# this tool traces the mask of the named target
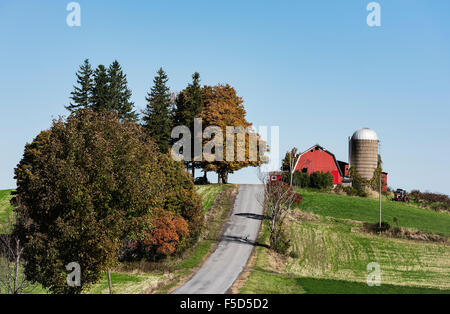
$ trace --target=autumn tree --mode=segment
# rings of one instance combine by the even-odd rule
[[[293,163],[295,163],[298,159],[300,155],[300,153],[296,147],[293,147],[290,151],[286,152],[285,156],[282,160],[281,170],[284,171],[292,171],[293,167]]]
[[[200,85],[200,74],[196,72],[192,76],[192,83],[189,84],[186,89],[179,93],[176,99],[176,106],[174,114],[174,124],[178,126],[187,126],[189,129],[192,135],[194,134],[194,119],[199,118],[202,110],[203,101],[202,94],[202,89]],[[186,167],[191,167],[193,179],[195,177],[195,168],[200,166],[199,163],[194,161],[194,150],[191,149],[190,160],[185,161]],[[194,147],[194,136],[191,136],[191,147]]]
[[[264,154],[267,150],[266,146],[257,133],[251,130],[252,124],[247,121],[245,116],[246,112],[243,105],[243,99],[237,95],[235,89],[229,85],[219,85],[213,86],[204,86],[202,90],[203,100],[203,107],[201,115],[203,122],[204,151],[212,147],[211,152],[220,158],[213,159],[204,154],[204,159],[202,166],[205,171],[215,171],[218,175],[218,183],[227,183],[228,179],[228,174],[248,166],[257,166],[264,162]]]
[[[140,126],[131,121],[121,119],[114,113],[97,113],[88,109],[82,109],[69,116],[66,120],[58,119],[49,130],[41,132],[32,143],[26,145],[23,158],[15,170],[17,185],[17,194],[14,199],[17,223],[13,232],[24,246],[25,274],[29,279],[56,293],[78,293],[100,279],[103,272],[107,272],[117,261],[118,253],[124,239],[147,240],[160,252],[171,253],[196,235],[203,222],[201,204],[193,189],[193,184],[182,170],[182,166],[159,152],[156,146]],[[81,265],[81,287],[69,287],[66,283],[67,272],[65,266],[75,261]],[[161,235],[162,220],[172,224],[168,230],[172,233],[167,239]]]
[[[161,67],[157,73],[153,81],[153,85],[150,92],[146,96],[147,103],[143,119],[145,128],[150,136],[163,153],[168,153],[169,148],[171,133],[173,126],[173,111],[170,91],[167,85],[168,79],[167,75]]]
[[[285,156],[282,160],[282,164],[281,169],[283,171],[287,171],[288,173],[288,177],[290,184],[292,187],[295,168],[296,163],[300,155],[297,148],[295,147],[290,151],[286,152]]]

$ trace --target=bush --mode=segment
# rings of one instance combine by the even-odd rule
[[[303,173],[303,172],[298,171],[294,173],[293,178],[293,185],[303,188],[309,187],[310,185],[310,177],[307,173]]]
[[[281,233],[276,237],[276,239],[271,240],[271,248],[276,252],[284,255],[288,253],[290,246],[291,242],[286,233],[283,227],[279,232]]]
[[[329,172],[325,173],[321,172],[315,172],[310,175],[310,187],[318,189],[328,189],[332,187],[333,185],[333,179],[334,179],[333,175]]]
[[[388,222],[381,222],[381,228],[379,223],[365,223],[364,222],[363,227],[366,232],[377,233],[384,232],[390,230],[391,228]]]
[[[426,192],[422,192],[418,190],[412,190],[409,194],[409,198],[413,201],[422,204],[435,210],[439,210],[450,211],[450,199],[448,195],[443,194]]]
[[[292,182],[293,186],[304,188],[308,188],[309,187],[319,189],[328,189],[332,187],[334,178],[329,172],[325,173],[321,172],[315,172],[310,175],[308,173],[304,173],[297,170],[293,175]],[[283,181],[290,184],[290,173],[288,173],[283,176]]]

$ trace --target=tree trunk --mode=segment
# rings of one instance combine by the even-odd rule
[[[19,255],[20,248],[20,244],[19,240],[16,240],[16,252],[15,269],[14,279],[13,286],[13,292],[14,294],[18,293],[18,283],[20,259],[20,253]]]
[[[110,271],[109,269],[107,273],[108,280],[109,290],[110,294],[113,294],[113,290]]]

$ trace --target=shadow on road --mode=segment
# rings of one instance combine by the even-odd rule
[[[263,220],[267,218],[265,217],[267,216],[258,214],[250,213],[239,213],[234,215],[250,218],[250,219]]]
[[[260,243],[249,239],[246,238],[248,237],[244,237],[230,236],[226,235],[221,238],[221,241],[234,242],[242,243],[247,244],[254,246],[258,246],[262,247],[269,248],[269,245]]]

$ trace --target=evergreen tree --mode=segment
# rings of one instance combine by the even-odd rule
[[[94,85],[92,95],[92,102],[91,106],[94,111],[109,111],[110,105],[110,96],[109,79],[106,67],[104,65],[100,64],[97,68],[94,73]]]
[[[78,72],[76,73],[78,86],[74,86],[74,91],[71,92],[71,97],[72,101],[68,106],[64,107],[71,112],[73,112],[81,108],[86,108],[91,105],[93,88],[93,71],[90,64],[88,59],[85,59]]]
[[[150,93],[147,93],[147,105],[145,110],[143,119],[144,121],[144,127],[163,153],[167,153],[169,149],[170,137],[173,124],[173,114],[170,91],[166,84],[169,78],[161,67],[153,81],[154,84]]]
[[[192,136],[192,140],[191,147],[194,148],[194,119],[200,116],[202,109],[203,100],[202,95],[202,90],[200,84],[200,74],[197,72],[192,75],[193,82],[187,86],[188,87],[179,94],[176,100],[176,108],[174,118],[176,125],[184,125],[189,127]],[[201,167],[200,163],[193,162],[194,158],[194,151],[192,148],[191,157],[192,162],[185,162],[186,167],[191,167],[193,176],[195,179],[195,168]],[[206,176],[206,170],[205,173]]]
[[[137,120],[137,115],[133,109],[135,104],[130,100],[132,94],[130,90],[127,85],[126,73],[125,75],[119,63],[116,59],[108,68],[109,97],[108,110],[111,111],[116,112],[121,119]]]

